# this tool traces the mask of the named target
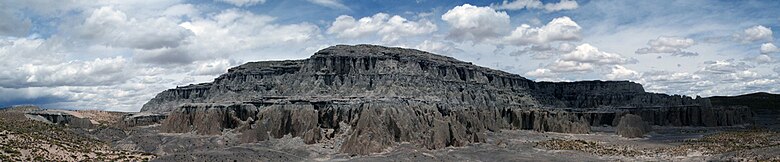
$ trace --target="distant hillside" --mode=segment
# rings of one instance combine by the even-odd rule
[[[759,93],[754,93],[736,96],[717,96],[709,97],[713,105],[732,106],[740,105],[747,106],[754,110],[759,109],[775,109],[780,110],[780,94],[774,94],[763,92],[757,92]]]
[[[39,110],[40,108],[40,107],[32,105],[15,105],[17,106],[0,107],[0,110],[5,110],[22,111],[26,111]]]

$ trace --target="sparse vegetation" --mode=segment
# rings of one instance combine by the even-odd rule
[[[41,122],[27,119],[22,111],[0,111],[0,152],[0,161],[71,161],[94,160],[105,157],[128,161],[139,161],[153,157],[153,154],[144,154],[137,152],[118,150],[114,150],[106,143],[97,139],[92,138],[71,131],[65,126],[53,124],[48,124]]]
[[[752,130],[723,132],[705,136],[699,139],[689,140],[679,147],[683,149],[690,149],[699,150],[711,154],[715,154],[748,149],[776,146],[780,145],[780,135],[776,132],[760,129],[754,129]]]
[[[619,147],[603,145],[595,142],[580,140],[550,139],[552,140],[543,141],[535,143],[535,147],[540,148],[554,150],[573,150],[586,152],[598,155],[611,155],[634,156],[640,155],[643,153],[626,147]]]
[[[732,131],[728,131],[707,135],[701,138],[688,140],[684,141],[683,144],[677,146],[653,149],[638,149],[634,148],[600,144],[596,142],[580,140],[554,139],[534,143],[535,147],[550,150],[570,150],[581,151],[598,155],[623,156],[631,157],[642,156],[656,156],[660,155],[675,156],[683,156],[698,152],[710,155],[720,154],[730,152],[741,151],[759,148],[763,148],[780,146],[780,133],[762,129],[750,129],[752,130]],[[740,160],[780,160],[780,157],[770,157],[773,159],[763,159],[755,157],[736,157]]]

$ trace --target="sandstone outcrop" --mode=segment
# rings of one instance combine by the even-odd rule
[[[425,148],[434,149],[450,146],[460,146],[473,142],[482,142],[485,131],[496,131],[502,129],[522,129],[571,133],[588,133],[590,125],[617,125],[619,115],[635,114],[656,125],[697,126],[716,126],[742,124],[751,114],[739,108],[722,108],[715,112],[707,99],[695,99],[684,96],[647,93],[640,84],[624,81],[538,82],[513,74],[474,65],[448,57],[411,49],[393,48],[370,45],[339,45],[320,50],[308,59],[298,60],[252,62],[232,68],[212,82],[179,87],[161,92],[143,106],[142,111],[169,114],[160,127],[166,132],[194,132],[198,134],[216,135],[230,131],[239,133],[243,142],[251,142],[290,135],[301,138],[307,143],[315,143],[346,135],[340,151],[347,153],[362,154],[377,152],[400,142],[410,142]]]

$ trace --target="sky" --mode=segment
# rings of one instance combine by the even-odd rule
[[[780,1],[700,1],[550,0],[463,1],[427,0],[405,1],[367,0],[356,1],[338,0],[133,0],[72,0],[52,1],[36,0],[10,1],[2,0],[0,6],[0,106],[35,104],[46,108],[138,111],[144,103],[163,90],[191,84],[211,81],[229,68],[251,61],[306,59],[319,49],[338,44],[374,44],[418,49],[452,57],[478,65],[510,72],[538,81],[627,80],[643,84],[648,92],[697,96],[735,95],[762,91],[780,94],[780,43],[776,42],[780,28]]]

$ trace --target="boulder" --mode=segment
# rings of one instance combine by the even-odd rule
[[[622,137],[631,138],[639,138],[644,136],[644,135],[652,130],[652,127],[644,121],[642,119],[639,115],[627,114],[622,116],[616,129],[616,133]]]

